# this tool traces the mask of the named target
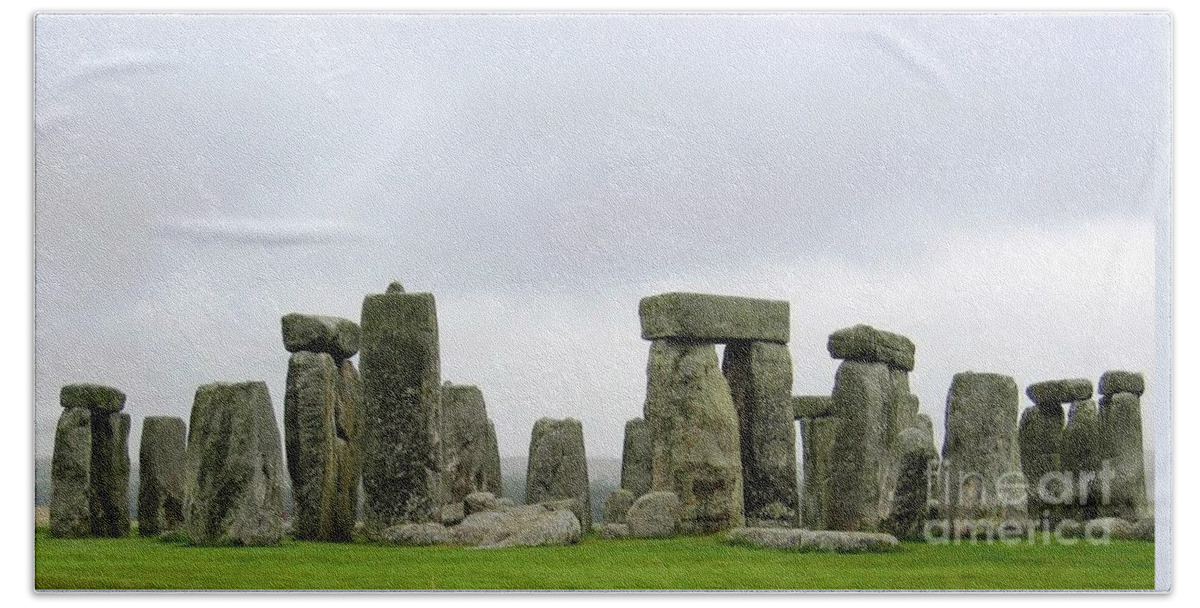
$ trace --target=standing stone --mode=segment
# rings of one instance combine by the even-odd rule
[[[285,397],[285,437],[288,471],[291,479],[294,508],[293,530],[297,538],[305,540],[349,541],[354,527],[358,477],[357,452],[355,448],[356,424],[353,386],[344,386],[355,382],[352,363],[345,359],[340,367],[329,353],[298,351],[290,356]]]
[[[1062,435],[1060,452],[1063,471],[1071,473],[1076,481],[1077,494],[1073,507],[1071,518],[1080,521],[1088,521],[1099,517],[1098,509],[1100,498],[1099,481],[1094,477],[1101,468],[1100,431],[1097,405],[1093,399],[1073,403],[1070,407],[1065,428]],[[1085,476],[1091,476],[1092,481],[1084,482]]]
[[[931,471],[931,463],[937,463],[938,457],[931,430],[918,425],[906,429],[900,433],[898,450],[899,454],[896,490],[890,513],[883,525],[883,530],[902,540],[917,541],[924,539],[924,525],[930,520],[929,499],[929,478]]]
[[[591,530],[591,505],[587,469],[587,464],[581,422],[572,418],[563,419],[541,418],[534,424],[530,444],[526,482],[525,503],[531,504],[568,499],[578,500],[582,508],[577,513],[583,530]]]
[[[60,416],[57,424],[51,472],[52,495],[50,513],[50,532],[52,536],[63,538],[80,538],[88,536],[91,531],[89,497],[91,462],[91,413],[85,407],[67,407]]]
[[[281,455],[280,436],[266,383],[253,382],[205,384],[197,389],[190,419],[184,471],[184,516],[186,529],[192,541],[198,544],[219,545],[270,545],[278,543],[283,537],[283,477],[285,473]]]
[[[1027,485],[1027,511],[1036,521],[1045,516],[1055,525],[1063,514],[1063,506],[1072,500],[1072,488],[1062,483],[1061,443],[1064,426],[1064,417],[1061,405],[1052,402],[1039,404],[1029,407],[1021,414],[1018,433],[1021,465]]]
[[[832,475],[832,461],[835,442],[840,421],[833,416],[801,418],[804,481],[802,522],[804,527],[813,530],[828,529],[827,516],[831,502],[829,491]]]
[[[129,485],[130,463],[128,451],[128,437],[131,424],[129,415],[117,412],[109,413],[107,409],[92,409],[91,414],[92,444],[90,484],[91,524],[92,536],[118,538],[128,536],[130,531],[129,502]]]
[[[1113,476],[1109,485],[1108,500],[1101,505],[1101,514],[1110,517],[1117,517],[1133,522],[1141,518],[1146,502],[1146,494],[1140,400],[1135,393],[1122,392],[1101,398],[1099,413],[1101,432],[1101,452],[1111,468]]]
[[[481,469],[482,476],[481,491],[489,492],[498,497],[502,496],[501,458],[499,453],[497,437],[493,420],[488,419],[484,450],[484,459]]]
[[[183,524],[183,474],[186,451],[186,430],[184,421],[178,417],[151,416],[144,418],[139,455],[138,530],[140,536],[151,537],[180,528]]]
[[[436,307],[433,295],[428,293],[406,293],[390,287],[388,293],[369,295],[363,301],[361,324],[361,366],[363,403],[365,410],[362,449],[363,458],[364,522],[368,535],[373,536],[396,524],[433,522],[444,498],[441,482],[442,469],[440,377],[440,361]]]
[[[635,499],[651,490],[653,459],[650,431],[649,427],[643,418],[637,418],[627,421],[625,427],[621,472],[621,483],[620,487],[631,492]]]
[[[336,515],[332,529],[337,531],[336,538],[351,541],[350,533],[356,526],[360,502],[359,498],[362,470],[362,446],[365,421],[360,376],[353,362],[347,359],[340,361],[339,397],[335,405],[335,416],[337,467],[336,490],[333,511]]]
[[[645,418],[651,430],[652,460],[652,490],[674,492],[679,499],[682,530],[686,533],[707,533],[738,527],[744,525],[742,477],[738,422],[728,384],[720,369],[715,347],[710,344],[656,339],[650,347]]]
[[[796,469],[794,410],[791,397],[792,377],[792,362],[787,346],[775,342],[731,342],[725,348],[723,370],[729,385],[740,428],[740,447],[743,475],[744,511],[747,525],[754,527],[799,527],[800,509]]]
[[[618,488],[608,495],[604,503],[602,511],[603,519],[606,524],[623,524],[626,520],[626,514],[636,499],[632,492],[622,488]]]
[[[665,538],[675,535],[681,528],[680,501],[673,492],[654,491],[646,494],[636,500],[626,513],[626,520],[630,536],[637,538]]]
[[[886,424],[892,396],[892,386],[888,368],[884,363],[846,360],[841,363],[836,374],[832,403],[833,415],[840,420],[831,458],[832,466],[829,489],[830,504],[826,517],[827,527],[832,530],[878,532],[880,522],[887,514],[886,502],[882,492],[885,484],[889,454],[886,443]]]
[[[446,384],[442,388],[442,411],[445,478],[443,482],[447,492],[447,500],[452,503],[464,500],[467,495],[477,491],[488,491],[484,478],[484,464],[488,449],[488,421],[484,399],[481,391],[475,386]]]
[[[1025,495],[1019,485],[1020,471],[1017,432],[1019,393],[1015,380],[1010,376],[988,373],[963,372],[954,375],[948,394],[945,421],[945,436],[942,451],[943,494],[938,498],[956,531],[966,522],[980,519],[992,521],[1023,516]]]

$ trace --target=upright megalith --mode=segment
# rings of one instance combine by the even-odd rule
[[[650,430],[644,418],[636,418],[627,421],[625,425],[623,445],[620,487],[630,492],[635,499],[651,490],[653,459]]]
[[[139,454],[139,482],[137,519],[139,536],[150,537],[181,528],[183,524],[183,476],[186,453],[186,429],[184,421],[179,417],[149,416],[144,419]]]
[[[360,363],[362,376],[362,394],[365,411],[362,447],[363,460],[364,522],[368,535],[376,536],[385,529],[398,524],[432,522],[444,500],[442,487],[441,404],[440,357],[435,297],[428,293],[407,293],[394,282],[385,294],[366,295],[362,306]]]
[[[447,493],[447,501],[451,503],[461,502],[466,496],[478,491],[490,491],[485,480],[484,466],[489,450],[489,424],[483,395],[479,387],[468,385],[457,385],[445,383],[442,390],[442,444],[444,448],[444,476],[443,483]]]
[[[84,407],[66,407],[58,419],[51,468],[52,495],[50,513],[50,532],[52,536],[64,538],[79,538],[91,535],[90,503],[89,499],[91,463],[91,412]]]
[[[803,454],[803,483],[801,524],[806,528],[813,530],[827,529],[827,516],[831,500],[829,492],[832,475],[832,458],[840,420],[827,414],[832,406],[832,397],[797,397],[795,403],[801,404],[806,402],[823,405],[819,407],[820,415],[796,416],[800,422]],[[815,412],[802,405],[798,405],[796,414]]]
[[[481,491],[489,492],[498,497],[503,496],[502,489],[501,462],[494,422],[488,418],[483,455],[484,459],[481,466],[481,472],[482,482],[480,486]]]
[[[572,418],[560,419],[540,418],[534,425],[530,442],[526,481],[525,502],[531,505],[539,503],[563,500],[577,500],[580,507],[576,513],[584,530],[591,530],[591,506],[586,457],[581,422]]]
[[[293,353],[289,359],[284,408],[286,455],[294,505],[293,529],[297,538],[305,540],[349,541],[355,524],[359,475],[358,435],[360,427],[356,370],[348,359],[337,361],[330,353],[302,350]]]
[[[888,517],[883,522],[882,529],[901,540],[916,541],[924,539],[925,524],[931,519],[929,505],[929,481],[938,457],[930,427],[919,423],[900,432],[899,443],[898,473],[895,494]]]
[[[1035,404],[1022,413],[1019,424],[1020,461],[1027,486],[1027,511],[1036,518],[1047,519],[1053,524],[1069,514],[1071,505],[1076,501],[1074,476],[1067,478],[1062,459],[1062,437],[1065,425],[1063,404],[1088,400],[1092,395],[1092,385],[1087,379],[1066,379],[1038,382],[1027,387],[1026,394]]]
[[[791,395],[792,377],[792,361],[786,345],[776,343],[736,341],[728,344],[724,351],[723,371],[729,384],[739,423],[746,525],[754,527],[797,527],[800,523],[800,508],[796,469],[794,408]]]
[[[129,535],[130,525],[128,491],[130,466],[128,448],[130,417],[122,412],[127,397],[120,390],[99,384],[81,383],[62,386],[59,403],[66,408],[58,424],[52,479],[55,496],[52,506],[52,532],[56,531],[59,536],[79,536],[121,537]],[[78,468],[85,464],[88,469],[85,476]],[[86,426],[81,422],[85,415],[88,420]],[[81,511],[86,506],[86,517]],[[87,445],[81,443],[86,437]]]
[[[184,512],[185,528],[193,543],[216,545],[269,545],[278,543],[284,535],[283,465],[280,436],[266,384],[260,381],[235,383],[218,382],[200,386],[196,392],[190,419],[184,471]]]
[[[1146,487],[1145,480],[1140,395],[1144,390],[1144,381],[1141,375],[1133,372],[1109,371],[1102,376],[1100,382],[1102,395],[1099,406],[1100,446],[1101,455],[1111,469],[1109,487],[1109,494],[1100,509],[1102,515],[1135,521],[1142,516],[1146,506]]]
[[[1098,475],[1101,470],[1103,460],[1100,447],[1100,431],[1097,405],[1094,399],[1074,402],[1070,405],[1060,444],[1061,464],[1063,471],[1072,475],[1075,481],[1076,493],[1069,516],[1078,521],[1088,521],[1099,517],[1098,509],[1101,498]]]
[[[875,532],[880,522],[888,513],[883,491],[889,456],[886,425],[892,400],[891,382],[886,363],[845,359],[836,372],[832,401],[833,416],[840,421],[833,447],[831,472],[828,491],[831,499],[826,516],[826,525],[832,530]]]
[[[744,522],[741,455],[739,437],[739,425],[728,384],[720,369],[715,347],[711,344],[670,340],[656,340],[651,345],[647,374],[648,378],[645,417],[650,428],[652,445],[652,491],[675,492],[678,499],[683,531],[689,533],[708,533],[742,526]]]
[[[954,375],[947,397],[944,442],[942,447],[941,482],[942,495],[937,497],[955,533],[981,520],[994,522],[1023,515],[1025,497],[1020,470],[1017,431],[1018,424],[1019,390],[1013,377],[992,373],[962,372]]]

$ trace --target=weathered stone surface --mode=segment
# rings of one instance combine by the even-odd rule
[[[451,529],[453,543],[486,547],[523,546],[565,544],[571,544],[579,540],[582,529],[576,516],[569,509],[551,510],[540,504],[513,507],[503,511],[488,511],[475,513],[466,517],[461,524]]]
[[[1026,390],[1026,395],[1036,404],[1057,405],[1090,399],[1093,393],[1092,384],[1086,379],[1065,379],[1039,382],[1029,385]]]
[[[618,539],[627,538],[631,535],[627,524],[608,523],[602,525],[598,531],[599,535],[603,538],[608,539]]]
[[[1153,542],[1155,539],[1155,522],[1153,518],[1148,517],[1139,520],[1134,523],[1132,531],[1132,539],[1137,540],[1149,541]]]
[[[831,456],[832,472],[829,481],[829,507],[825,517],[828,529],[852,531],[876,531],[889,510],[883,493],[888,464],[887,419],[892,397],[892,389],[887,365],[877,362],[868,362],[849,359],[841,363],[836,374],[833,395],[833,413],[840,421]]]
[[[741,340],[787,343],[790,331],[789,302],[732,296],[673,292],[643,298],[639,305],[643,339],[650,340],[671,339],[692,340],[719,343]]]
[[[874,553],[896,551],[900,549],[899,541],[890,534],[835,531],[816,531],[801,529],[769,528],[739,528],[728,532],[725,540],[731,544],[803,552]]]
[[[487,490],[484,469],[489,450],[489,422],[482,392],[475,386],[447,384],[442,387],[442,444],[444,448],[444,474],[443,483],[447,493],[447,499],[453,502],[461,501],[474,491]]]
[[[632,492],[622,488],[618,488],[611,493],[607,497],[603,506],[603,521],[607,523],[624,523],[628,510],[633,504],[636,498]]]
[[[1064,427],[1064,417],[1062,407],[1054,401],[1028,407],[1021,414],[1018,433],[1021,466],[1027,485],[1027,511],[1036,518],[1047,516],[1053,525],[1062,517],[1063,506],[1071,500],[1072,487],[1062,483],[1061,440]]]
[[[1069,472],[1076,481],[1076,496],[1067,510],[1067,516],[1080,521],[1084,521],[1096,518],[1101,497],[1098,481],[1085,482],[1084,479],[1096,475],[1101,468],[1102,457],[1100,443],[1100,432],[1097,406],[1095,400],[1089,400],[1073,403],[1070,407],[1065,428],[1062,434],[1060,446],[1061,464],[1064,472]]]
[[[510,498],[504,497],[498,497],[496,503],[497,509],[503,510],[508,508],[512,508],[517,506],[514,501]]]
[[[93,536],[114,538],[128,536],[130,531],[129,502],[129,484],[130,462],[128,450],[128,437],[131,423],[129,414],[111,413],[106,409],[91,409],[91,429],[92,443],[90,485],[90,521]]]
[[[90,486],[92,439],[91,434],[91,413],[83,407],[69,407],[62,412],[57,423],[51,470],[52,493],[50,513],[50,532],[52,536],[63,538],[81,538],[91,534],[89,490]]]
[[[406,293],[403,284],[399,281],[392,281],[388,286],[385,293],[390,294],[401,294]]]
[[[744,522],[739,426],[728,383],[720,370],[715,347],[710,344],[688,343],[658,339],[650,347],[645,417],[651,430],[653,459],[652,490],[675,492],[681,503],[682,532],[690,533],[708,533],[741,526]]]
[[[294,534],[300,540],[350,541],[356,517],[358,468],[354,444],[357,431],[351,392],[342,386],[344,378],[343,367],[352,364],[345,360],[340,367],[329,354],[301,351],[290,356],[285,397],[285,438],[288,470],[291,478],[294,507]]]
[[[827,524],[826,518],[830,504],[829,486],[832,473],[832,458],[838,428],[840,421],[836,417],[801,418],[804,478],[802,522],[806,528],[817,530],[826,528]]]
[[[431,293],[392,293],[367,295],[363,303],[361,323],[361,365],[363,406],[365,410],[362,438],[362,473],[365,498],[363,516],[367,535],[372,536],[386,528],[402,523],[420,523],[433,520],[437,509],[443,501],[442,475],[440,358],[435,300]]]
[[[883,522],[882,529],[901,540],[918,541],[924,539],[924,526],[930,518],[929,503],[929,476],[931,472],[931,464],[937,462],[938,456],[931,431],[921,426],[909,427],[900,433],[898,452],[898,473],[895,494],[888,518]]]
[[[1131,393],[1140,397],[1144,392],[1145,384],[1143,375],[1139,372],[1114,370],[1105,372],[1100,378],[1098,387],[1100,395],[1111,396],[1121,392]]]
[[[349,358],[359,351],[360,333],[359,326],[350,320],[338,317],[290,313],[283,316],[281,321],[283,341],[286,350],[293,353],[304,351],[330,354],[337,362]]]
[[[500,508],[497,498],[490,492],[474,492],[465,497],[463,502],[465,515],[469,515],[480,512],[496,510]]]
[[[591,527],[591,507],[585,450],[581,422],[572,418],[562,419],[542,418],[535,422],[532,432],[527,470],[525,500],[529,504],[564,499],[578,499],[580,506],[580,523],[584,530]]]
[[[636,418],[626,422],[622,457],[621,480],[621,488],[627,490],[632,493],[634,498],[643,495],[651,490],[653,471],[653,456],[650,429],[646,421],[641,418]]]
[[[439,511],[439,520],[443,526],[452,526],[462,522],[466,515],[465,506],[464,502],[459,501],[447,504],[441,507]]]
[[[113,413],[121,411],[124,407],[126,400],[126,395],[121,391],[112,387],[89,383],[78,383],[63,386],[60,390],[60,405],[65,408],[84,408],[103,413]]]
[[[1019,401],[1018,387],[1012,377],[1000,374],[963,372],[954,375],[947,399],[945,435],[942,451],[942,491],[938,499],[944,515],[955,522],[975,520],[1001,520],[1024,516],[1025,493],[1020,487],[1020,472],[1017,424]]]
[[[484,458],[481,468],[482,483],[480,485],[480,490],[490,492],[498,497],[503,494],[500,456],[497,437],[493,421],[488,419],[484,450]]]
[[[792,398],[793,408],[793,414],[795,419],[826,417],[831,414],[833,405],[831,396],[795,396]]]
[[[792,361],[786,345],[764,342],[734,342],[727,345],[724,352],[723,371],[729,384],[740,427],[740,446],[743,476],[744,514],[748,525],[767,527],[798,527],[800,522],[800,509],[796,467],[794,410],[791,397],[792,379]]]
[[[1146,492],[1140,404],[1139,397],[1131,393],[1119,393],[1101,399],[1099,409],[1102,455],[1109,463],[1113,474],[1107,504],[1102,504],[1099,512],[1103,515],[1135,521],[1143,516],[1146,503]]]
[[[380,536],[381,541],[394,544],[408,546],[426,546],[447,543],[451,541],[452,537],[451,531],[445,526],[439,523],[428,522],[424,523],[402,524],[385,529]]]
[[[138,532],[140,536],[151,537],[180,528],[183,524],[183,472],[186,453],[186,427],[182,418],[161,416],[149,416],[144,419],[139,454]]]
[[[666,538],[674,535],[681,529],[681,504],[676,494],[672,492],[654,491],[639,497],[627,512],[625,522],[629,529],[630,536],[637,538]]]
[[[876,329],[868,325],[861,324],[836,331],[829,336],[827,348],[832,358],[836,359],[883,363],[891,367],[906,371],[913,371],[915,363],[915,346],[913,342],[900,334]]]
[[[285,473],[281,453],[280,436],[266,384],[262,382],[218,383],[202,385],[197,389],[190,419],[184,474],[184,509],[185,527],[192,541],[199,544],[265,545],[277,544],[283,538],[283,477]]]

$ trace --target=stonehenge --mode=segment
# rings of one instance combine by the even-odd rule
[[[361,314],[360,366],[364,414],[362,440],[362,479],[364,495],[364,525],[369,536],[397,524],[433,522],[443,501],[443,448],[441,444],[441,381],[437,315],[434,296],[429,293],[406,293],[398,282],[393,282],[384,293],[364,297]]]
[[[690,293],[668,293],[643,298],[638,307],[643,339],[651,340],[644,414],[651,436],[652,490],[674,492],[680,502],[681,530],[690,533],[719,531],[746,524],[747,519],[756,525],[798,526],[801,512],[796,477],[794,414],[790,397],[792,363],[786,346],[790,333],[789,304],[784,301]],[[724,362],[718,366],[715,344],[725,344]]]
[[[284,533],[283,465],[281,439],[266,383],[259,381],[233,383],[217,382],[200,386],[196,391],[188,428],[188,436],[184,468],[184,513],[185,529],[192,542],[201,545],[273,545],[282,540]]]
[[[564,419],[540,418],[534,425],[530,442],[526,481],[525,500],[527,504],[533,504],[559,500],[572,500],[578,503],[574,508],[583,530],[591,530],[591,502],[589,488],[586,457],[581,422],[571,418]]]
[[[186,452],[186,425],[180,417],[150,416],[144,419],[139,454],[139,482],[137,519],[139,536],[151,537],[180,528],[183,524],[183,475]]]
[[[121,412],[127,398],[121,390],[97,384],[66,384],[60,391],[60,403],[64,409],[57,424],[51,475],[53,486],[51,510],[51,534],[60,537],[123,537],[129,535],[130,525],[128,494],[130,463],[127,445],[131,422],[130,415]]]
[[[1092,386],[1085,378],[1038,382],[1027,387],[1026,394],[1034,404],[1021,413],[1018,432],[1022,470],[1027,486],[1027,510],[1030,516],[1047,518],[1052,525],[1070,512],[1071,505],[1076,501],[1074,481],[1064,478],[1065,469],[1062,457],[1062,438],[1065,426],[1063,403],[1082,403],[1092,397]]]

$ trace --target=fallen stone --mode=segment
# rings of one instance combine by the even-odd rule
[[[459,544],[491,548],[497,547],[571,544],[579,540],[582,529],[577,518],[569,509],[551,510],[542,505],[515,506],[507,511],[486,511],[467,516],[462,523],[451,529],[452,541]]]
[[[488,442],[489,422],[482,393],[477,386],[446,384],[442,388],[442,433],[441,440],[444,450],[444,475],[443,484],[447,493],[447,501],[460,501],[473,492],[486,489],[483,470],[490,446]]]
[[[875,553],[896,551],[900,549],[899,541],[890,534],[835,531],[816,531],[800,529],[770,528],[740,528],[730,531],[726,536],[726,540],[729,544],[802,552]]]
[[[921,427],[910,427],[900,433],[898,473],[895,494],[890,513],[882,526],[883,530],[901,540],[918,541],[924,539],[924,526],[931,518],[929,508],[929,476],[931,472],[931,463],[937,463],[938,457],[931,432]]]
[[[427,546],[447,543],[451,541],[452,535],[445,525],[426,521],[426,523],[402,524],[385,529],[380,536],[381,542],[407,546]]]
[[[859,531],[877,531],[881,521],[890,510],[883,493],[889,457],[886,431],[887,417],[892,397],[890,376],[886,364],[848,359],[841,363],[836,374],[833,395],[833,416],[840,420],[830,459],[832,464],[828,490],[829,503],[825,518],[826,527],[832,530]]]
[[[680,502],[677,496],[671,492],[655,491],[644,495],[636,500],[626,514],[625,522],[629,529],[629,535],[636,538],[666,538],[674,535],[680,530],[681,524]]]
[[[830,416],[832,409],[832,396],[795,396],[792,398],[793,410],[793,415],[796,420],[804,418],[816,418]]]
[[[266,384],[262,382],[218,383],[202,385],[197,389],[191,415],[184,473],[184,514],[186,531],[194,543],[205,545],[273,545],[281,541],[284,535],[283,466],[279,432]]]
[[[946,432],[942,449],[942,468],[940,480],[945,482],[938,498],[945,516],[951,520],[968,522],[976,520],[998,521],[1023,518],[1026,494],[1019,484],[1009,483],[1021,475],[1017,433],[1019,393],[1015,380],[1010,376],[987,373],[963,372],[954,375],[948,395],[946,409]]]
[[[1093,390],[1090,381],[1083,379],[1068,379],[1038,382],[1030,385],[1026,388],[1026,395],[1036,404],[1056,405],[1086,400],[1092,398]]]
[[[1155,522],[1153,518],[1143,518],[1134,523],[1131,533],[1133,540],[1140,540],[1153,542],[1155,539]]]
[[[499,548],[521,546],[553,546],[575,544],[580,540],[582,532],[580,521],[570,510],[558,510],[549,512],[533,521],[530,525],[524,527],[515,533],[498,542],[480,545],[481,548]]]
[[[591,509],[586,457],[581,422],[572,418],[563,419],[541,418],[534,425],[530,444],[526,483],[525,501],[530,504],[573,498],[579,502],[578,515],[583,530],[591,527],[590,515]]]
[[[499,506],[497,498],[490,492],[475,492],[466,496],[463,503],[465,516],[468,516],[475,513],[498,510]]]
[[[629,525],[617,523],[608,523],[600,526],[598,533],[602,538],[609,539],[621,539],[630,537]]]
[[[1139,372],[1121,371],[1107,371],[1100,377],[1098,389],[1100,394],[1107,396],[1111,396],[1121,392],[1131,393],[1140,397],[1144,392],[1145,384],[1143,375]]]
[[[790,329],[789,302],[742,297],[673,292],[642,298],[639,307],[643,340],[675,339],[722,343],[741,340],[788,343]]]
[[[91,535],[89,491],[90,483],[92,438],[91,433],[91,413],[83,407],[69,407],[61,413],[57,423],[51,469],[51,480],[52,492],[50,514],[50,535],[59,538],[82,538]]]
[[[60,391],[60,405],[65,408],[83,408],[104,413],[113,413],[121,411],[124,407],[126,400],[126,395],[118,389],[103,385],[88,383],[80,383],[64,385]]]
[[[1112,470],[1108,503],[1100,506],[1100,513],[1105,516],[1118,517],[1134,522],[1146,515],[1146,492],[1140,398],[1133,393],[1119,393],[1101,399],[1099,410],[1102,456],[1107,459]]]
[[[442,525],[447,526],[452,526],[462,522],[466,515],[464,502],[454,502],[440,507],[439,514],[439,519]]]
[[[156,537],[166,532],[180,528],[183,524],[183,473],[186,450],[186,429],[184,421],[178,417],[150,416],[144,418],[139,455],[138,534],[144,537]]]
[[[397,524],[432,522],[443,499],[440,434],[441,400],[440,360],[435,300],[431,293],[391,293],[367,295],[362,306],[360,359],[364,416],[362,439],[362,479],[364,495],[363,517],[368,537]]]
[[[675,492],[680,501],[682,529],[685,533],[709,533],[740,526],[744,523],[741,457],[739,439],[739,425],[728,384],[719,366],[714,345],[657,340],[650,347],[645,417],[651,429],[653,460],[653,490]]]
[[[915,364],[915,346],[911,340],[899,334],[876,329],[868,325],[861,324],[836,331],[829,336],[827,348],[832,358],[836,359],[883,363],[891,367],[906,371],[913,371]]]
[[[840,420],[834,417],[801,418],[804,482],[802,498],[802,522],[806,528],[817,530],[826,528],[831,499],[829,493],[830,481],[832,474],[832,456]]]
[[[91,466],[89,491],[91,534],[98,537],[118,538],[128,536],[130,532],[129,495],[130,458],[128,452],[128,438],[131,422],[129,414],[112,412],[105,408],[91,410]]]
[[[510,498],[504,497],[498,497],[496,503],[497,509],[504,509],[513,508],[517,506],[514,501]]]
[[[643,418],[636,418],[626,422],[622,457],[621,480],[621,488],[627,490],[632,493],[634,498],[651,491],[653,462],[652,445],[649,426]]]
[[[1081,528],[1068,529],[1064,528],[1061,533],[1067,537],[1081,537],[1093,540],[1135,540],[1134,536],[1135,524],[1127,520],[1115,517],[1103,517],[1090,520],[1083,523]]]
[[[283,316],[281,321],[283,342],[287,351],[294,353],[304,351],[329,354],[338,362],[353,356],[359,351],[360,330],[358,325],[347,319],[336,317],[290,313]]]
[[[626,514],[634,502],[636,498],[631,491],[619,488],[609,494],[603,505],[603,521],[607,523],[615,523],[619,524],[625,522]]]
[[[796,467],[794,410],[791,397],[792,379],[792,361],[786,345],[764,342],[735,342],[727,345],[724,352],[723,371],[729,384],[740,427],[740,447],[743,477],[744,513],[748,525],[788,527],[798,527],[800,522],[800,507]]]

